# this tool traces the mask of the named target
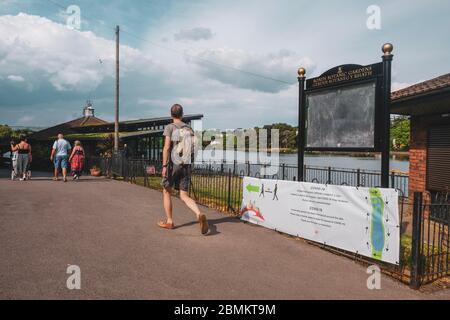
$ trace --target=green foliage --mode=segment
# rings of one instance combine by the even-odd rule
[[[7,125],[0,125],[0,143],[9,143],[13,135],[13,131],[12,128]]]
[[[269,132],[268,134],[270,138],[271,134],[270,130],[274,129],[279,131],[279,148],[290,149],[295,149],[297,146],[297,128],[285,123],[277,123],[270,125],[266,125],[262,128],[270,131]],[[271,139],[269,139],[269,143],[271,147],[272,143],[271,145]]]
[[[0,125],[0,143],[4,143],[2,144],[8,143],[8,145],[11,140],[18,140],[18,139],[21,135],[25,135],[26,136],[30,135],[33,131],[28,129],[22,129],[14,130],[9,126],[5,124],[6,125]]]
[[[112,134],[107,134],[101,141],[97,142],[95,149],[96,154],[103,154],[103,155],[107,154],[112,155],[114,146],[114,135]]]
[[[391,151],[408,151],[410,144],[410,120],[406,118],[397,118],[391,122],[391,128],[390,132],[391,138]]]

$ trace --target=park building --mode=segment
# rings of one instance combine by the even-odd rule
[[[62,133],[71,144],[76,140],[81,141],[85,149],[87,155],[104,156],[108,156],[113,147],[114,139],[114,130],[115,124],[96,117],[94,108],[91,102],[88,100],[82,111],[81,117],[33,133],[29,138],[30,142],[33,146],[33,152],[36,160],[41,159],[47,159],[53,142],[57,137],[58,133]],[[143,158],[156,161],[160,160],[162,156],[163,138],[164,127],[172,122],[171,116],[154,118],[131,120],[119,122],[119,129],[120,149],[126,143],[131,156],[135,158]],[[202,114],[185,115],[183,119],[188,125],[192,125],[192,122],[203,118]]]
[[[428,192],[433,199],[439,196],[449,197],[450,189],[450,73],[433,79],[422,82],[392,93],[391,100],[391,112],[395,114],[409,116],[411,128],[409,156],[410,160],[409,173],[409,194],[411,195],[415,192]]]

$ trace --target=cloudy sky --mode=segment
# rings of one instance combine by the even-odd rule
[[[121,119],[133,119],[167,115],[168,107],[176,102],[183,104],[187,113],[203,113],[205,127],[226,128],[249,127],[278,122],[295,124],[297,113],[297,67],[304,66],[309,77],[316,76],[334,66],[347,63],[368,64],[381,61],[381,45],[388,41],[394,43],[393,88],[398,88],[450,72],[450,42],[448,38],[450,27],[450,1],[434,0],[369,0],[326,1],[281,0],[0,0],[0,123],[22,126],[48,126],[78,117],[87,98],[93,101],[97,117],[113,121],[115,60],[114,26],[121,25]],[[369,5],[377,5],[381,10],[381,30],[372,30],[367,27]],[[66,26],[73,16],[65,10],[71,5],[77,5],[81,11],[80,31]]]

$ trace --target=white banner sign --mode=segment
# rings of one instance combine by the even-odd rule
[[[379,260],[394,264],[399,264],[400,240],[400,233],[398,203],[398,192],[393,189],[369,188],[327,185],[300,182],[268,180],[245,177],[243,181],[243,201],[241,209],[242,220],[292,235],[342,249]]]

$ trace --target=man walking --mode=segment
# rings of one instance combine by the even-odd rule
[[[58,134],[58,139],[54,142],[51,153],[50,160],[54,162],[54,181],[58,181],[58,172],[61,167],[64,181],[65,183],[67,180],[68,156],[70,149],[71,151],[71,146],[69,142],[65,140],[63,134]]]
[[[189,126],[182,121],[183,115],[183,109],[181,105],[176,104],[171,107],[171,115],[173,122],[166,126],[163,134],[165,138],[163,153],[163,161],[162,178],[164,207],[166,215],[166,219],[158,223],[159,227],[167,229],[174,229],[171,193],[173,187],[180,192],[180,198],[195,214],[200,225],[201,233],[205,236],[209,230],[209,226],[205,215],[201,213],[195,201],[188,195],[191,175],[191,165],[193,161],[194,149],[194,132]]]

